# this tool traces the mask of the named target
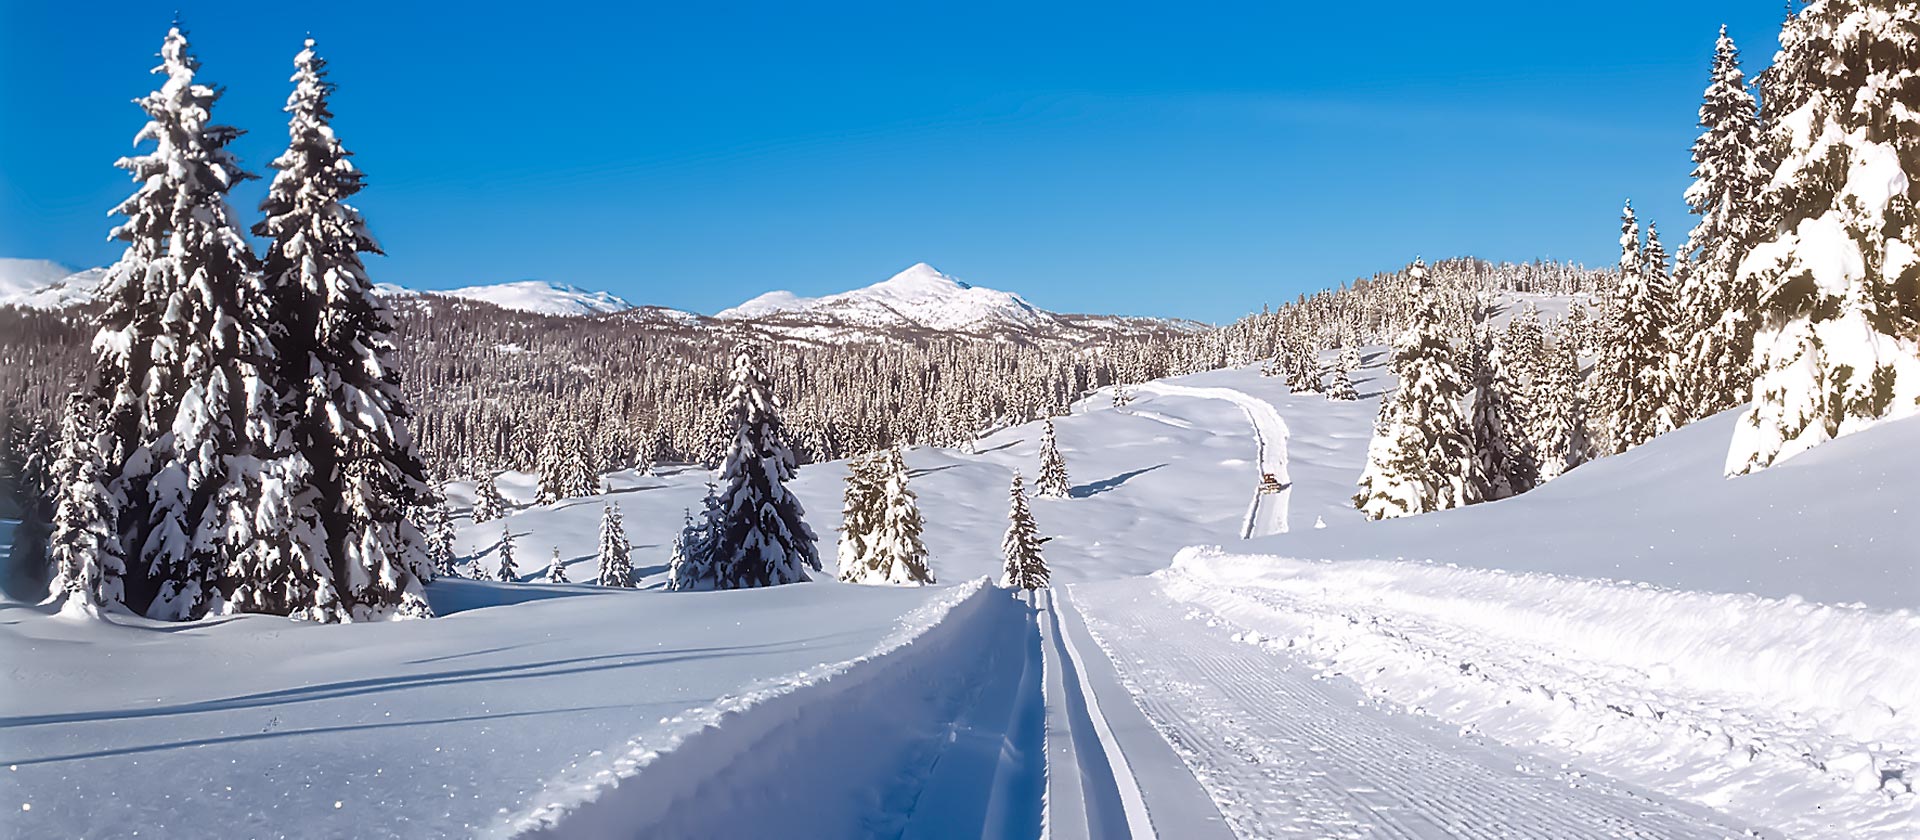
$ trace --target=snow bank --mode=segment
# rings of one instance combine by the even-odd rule
[[[1811,604],[1801,599],[1662,590],[1648,585],[1400,562],[1315,562],[1189,548],[1159,577],[1166,592],[1246,629],[1245,641],[1299,656],[1355,681],[1372,696],[1527,749],[1570,760],[1800,836],[1910,837],[1920,731],[1911,718],[1920,700],[1920,617],[1910,612]]]

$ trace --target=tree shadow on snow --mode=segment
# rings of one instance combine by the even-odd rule
[[[978,455],[1001,451],[1024,443],[1024,439],[1017,439],[994,447],[983,449],[977,449],[974,454]]]
[[[1101,494],[1117,488],[1137,476],[1168,466],[1163,463],[1154,466],[1130,471],[1099,481],[1086,484],[1071,488],[1069,495],[1073,498],[1086,498]]]

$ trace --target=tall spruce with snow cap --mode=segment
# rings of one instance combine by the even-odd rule
[[[496,579],[502,582],[514,582],[518,580],[519,574],[515,560],[513,535],[509,529],[503,526],[500,548],[500,559],[496,574]]]
[[[1448,339],[1440,293],[1428,285],[1426,267],[1418,260],[1409,270],[1408,292],[1414,315],[1412,323],[1399,337],[1394,346],[1393,367],[1401,384],[1384,402],[1354,503],[1369,519],[1392,518],[1457,507],[1479,501],[1473,482],[1474,445],[1462,404],[1467,389],[1457,365],[1457,352]]]
[[[604,506],[600,534],[598,561],[599,572],[597,582],[599,586],[622,588],[634,588],[631,561],[631,544],[624,528],[620,507],[610,502]]]
[[[408,426],[412,415],[402,394],[392,318],[364,268],[361,254],[381,253],[357,209],[347,202],[361,190],[363,178],[331,127],[330,98],[335,89],[310,37],[295,58],[294,89],[284,110],[289,114],[289,148],[270,165],[278,171],[261,206],[264,216],[253,232],[270,240],[264,262],[265,276],[274,296],[275,338],[295,449],[313,468],[310,478],[325,544],[320,560],[328,565],[345,616],[357,620],[431,616],[420,581],[433,573],[428,537],[407,512],[429,506],[434,496]]]
[[[1721,26],[1709,83],[1699,113],[1702,133],[1693,145],[1694,181],[1685,196],[1691,210],[1700,217],[1681,253],[1684,259],[1676,271],[1677,300],[1675,348],[1678,354],[1680,420],[1691,421],[1726,410],[1748,399],[1753,377],[1753,335],[1758,299],[1752,276],[1738,273],[1739,264],[1756,239],[1759,230],[1753,205],[1768,176],[1761,154],[1757,102],[1748,89],[1735,44]]]
[[[1597,369],[1596,392],[1604,402],[1599,408],[1608,419],[1609,452],[1621,453],[1674,428],[1672,375],[1674,367],[1669,341],[1673,310],[1663,250],[1653,225],[1649,225],[1645,250],[1628,241],[1632,236],[1633,218],[1630,204],[1624,212],[1622,278],[1610,304],[1607,339],[1603,342]]]
[[[253,176],[243,171],[227,147],[242,132],[210,121],[220,90],[195,80],[199,66],[180,27],[169,30],[161,50],[163,86],[138,102],[150,119],[135,140],[155,143],[152,152],[119,160],[140,187],[115,210],[127,219],[112,232],[127,248],[101,285],[104,305],[94,343],[97,398],[107,406],[100,441],[113,508],[119,512],[115,535],[128,562],[121,593],[125,606],[154,618],[178,620],[237,610],[269,612],[321,620],[350,619],[326,562],[305,460],[289,448],[272,341],[270,295],[250,247],[225,199],[229,188]]]
[[[472,518],[476,525],[502,518],[504,504],[493,471],[489,469],[482,469],[475,477],[475,499],[472,509]]]
[[[884,466],[882,453],[874,452],[847,460],[848,474],[845,483],[841,536],[836,548],[838,579],[847,582],[864,582],[872,571],[868,558],[872,551],[871,545],[884,513],[883,480],[882,470]]]
[[[78,392],[68,397],[57,454],[52,470],[55,505],[49,551],[55,574],[49,585],[49,600],[62,602],[62,608],[96,615],[105,607],[122,603],[121,586],[126,567],[114,530],[116,518],[115,499],[106,486],[106,468],[99,445],[100,404],[88,394]]]
[[[1035,485],[1038,496],[1053,498],[1067,498],[1071,491],[1067,469],[1058,447],[1054,424],[1050,417],[1045,420],[1040,453],[1040,463]]]
[[[729,423],[735,430],[719,472],[721,486],[718,504],[720,519],[709,548],[719,589],[771,586],[809,580],[808,570],[820,571],[815,534],[805,521],[803,504],[785,485],[796,476],[797,463],[785,437],[783,423],[770,381],[752,345],[743,342],[736,348],[730,376]]]
[[[1506,363],[1504,350],[1495,343],[1490,332],[1483,331],[1474,341],[1473,354],[1472,430],[1475,448],[1475,476],[1482,500],[1493,501],[1526,492],[1538,483],[1538,467],[1532,443],[1526,433],[1528,422],[1526,410],[1514,397],[1519,389]]]
[[[1768,153],[1780,162],[1757,202],[1759,217],[1771,223],[1741,263],[1738,274],[1755,285],[1760,303],[1754,342],[1757,372],[1751,394],[1753,404],[1736,428],[1725,466],[1730,476],[1764,469],[1824,442],[1891,419],[1920,413],[1920,209],[1914,197],[1914,180],[1920,177],[1920,29],[1920,4],[1909,0],[1815,0],[1786,23],[1775,63],[1766,74],[1762,98],[1776,119],[1766,124]]]
[[[893,448],[872,456],[871,477],[875,482],[875,507],[866,519],[866,529],[860,541],[865,546],[854,566],[841,565],[841,579],[849,582],[897,585],[923,585],[935,582],[927,564],[927,552],[922,539],[924,522],[917,503],[917,497],[908,485],[908,471],[901,450]]]
[[[1041,546],[1051,538],[1038,536],[1037,527],[1027,502],[1022,476],[1017,472],[1013,476],[1010,491],[1009,526],[1003,538],[1003,573],[1000,584],[1005,587],[1030,591],[1048,586],[1050,575],[1041,552]]]

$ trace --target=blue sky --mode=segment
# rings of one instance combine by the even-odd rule
[[[1691,221],[1683,205],[1696,112],[1719,24],[1728,24],[1752,72],[1771,59],[1782,8],[1774,0],[1580,3],[1046,3],[1018,2],[467,4],[451,14],[411,3],[0,3],[0,255],[96,266],[116,258],[107,213],[132,187],[112,161],[130,150],[158,46],[177,4],[208,79],[228,89],[215,116],[250,131],[235,148],[257,174],[281,150],[291,57],[310,31],[334,69],[336,128],[370,178],[359,203],[390,256],[372,261],[375,279],[428,289],[541,277],[614,292],[635,301],[711,312],[775,287],[813,295],[868,284],[920,260],[977,284],[1016,291],[1046,309],[1223,319],[1422,256],[1613,261],[1620,201],[1629,196],[1676,247]],[[237,190],[235,202],[250,219],[263,185]]]

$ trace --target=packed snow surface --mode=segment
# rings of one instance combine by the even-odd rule
[[[0,692],[0,802],[19,836],[248,835],[491,836],[1314,837],[1912,837],[1920,678],[1912,500],[1920,495],[1920,420],[1887,422],[1751,478],[1719,479],[1730,417],[1713,418],[1504,502],[1384,523],[1366,523],[1349,502],[1388,377],[1382,348],[1365,349],[1354,403],[1287,393],[1282,381],[1235,369],[1148,384],[1120,409],[1101,391],[1055,422],[1073,488],[1068,498],[1031,500],[1056,586],[1027,601],[978,582],[998,574],[1009,474],[1037,466],[1038,425],[999,429],[967,451],[919,448],[906,453],[937,586],[857,587],[829,580],[756,591],[676,594],[659,590],[684,509],[697,508],[707,472],[685,467],[608,475],[608,495],[532,506],[533,476],[501,474],[505,521],[458,524],[463,575],[492,576],[505,529],[516,543],[520,583],[442,580],[428,586],[439,620],[324,627],[251,616],[172,626],[120,616],[107,625],[67,619],[24,601],[0,603],[0,662],[18,690]],[[538,583],[555,547],[573,580],[594,579],[598,526],[606,503],[623,509],[640,592]],[[835,534],[845,466],[807,465],[793,486],[825,540]],[[1285,494],[1257,494],[1262,472],[1276,474]],[[462,515],[472,486],[456,483],[449,494]]]

